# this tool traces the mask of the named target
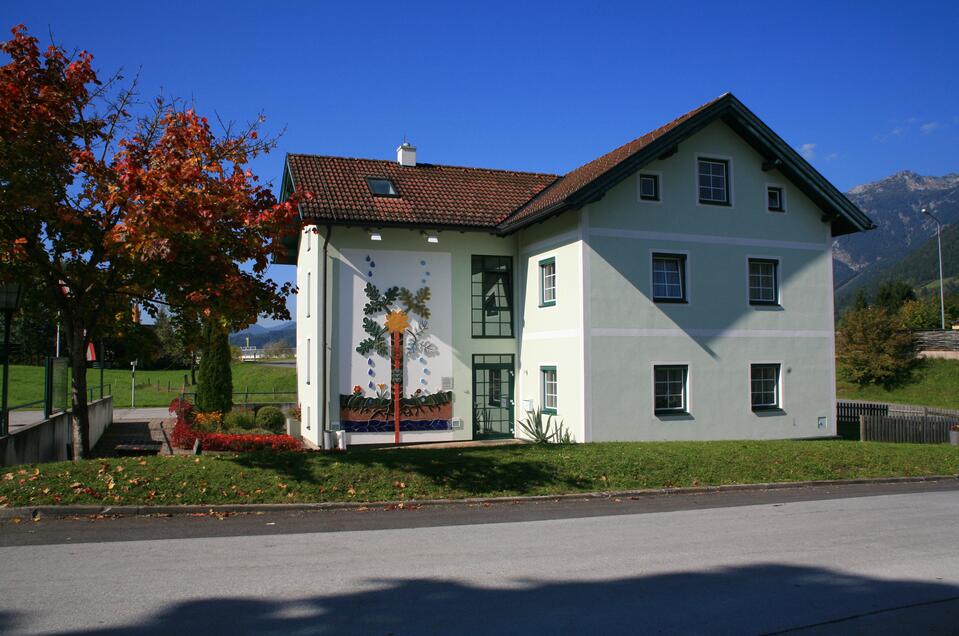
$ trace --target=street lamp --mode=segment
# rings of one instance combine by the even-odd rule
[[[18,283],[5,283],[0,285],[0,309],[4,314],[4,334],[2,356],[2,407],[0,411],[0,438],[9,434],[8,399],[8,382],[9,368],[10,336],[12,317],[13,313],[19,308],[22,294],[22,286]]]
[[[941,329],[945,330],[944,294],[943,275],[943,266],[941,246],[941,222],[936,216],[929,212],[926,208],[922,208],[921,212],[935,221],[937,228],[938,255],[939,263],[940,300],[941,318]]]

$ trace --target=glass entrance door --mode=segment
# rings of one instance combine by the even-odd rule
[[[474,439],[512,438],[514,431],[514,356],[510,354],[501,355],[473,355],[473,427]]]

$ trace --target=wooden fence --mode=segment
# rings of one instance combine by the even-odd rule
[[[838,401],[837,406],[837,434],[845,439],[876,441],[931,443],[948,442],[948,424],[959,422],[959,410],[911,405],[849,401]],[[867,437],[863,438],[862,417],[867,418]],[[927,428],[932,432],[922,433]]]
[[[896,442],[905,443],[948,443],[948,427],[957,421],[952,418],[915,414],[891,416],[865,415],[860,415],[860,441]]]

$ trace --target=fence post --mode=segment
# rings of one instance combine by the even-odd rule
[[[865,421],[866,415],[860,415],[859,418],[860,440],[862,442],[866,441],[865,435],[866,429]]]

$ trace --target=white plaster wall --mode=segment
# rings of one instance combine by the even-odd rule
[[[587,441],[584,405],[583,343],[582,246],[579,215],[570,213],[520,232],[520,264],[522,327],[520,334],[520,360],[517,386],[516,418],[524,418],[524,404],[532,403],[534,408],[542,408],[542,391],[540,367],[555,366],[557,373],[557,417],[578,441]],[[556,265],[556,304],[551,306],[540,307],[539,274],[539,261],[554,257]],[[517,437],[523,433],[517,428]]]
[[[301,436],[318,447],[322,441],[319,433],[322,420],[321,388],[325,370],[321,370],[322,342],[320,301],[323,297],[323,287],[321,263],[323,236],[316,232],[316,225],[304,226],[301,233],[297,261],[297,356],[296,360],[298,401],[301,409]]]
[[[422,287],[429,287],[431,295],[428,305],[432,316],[427,322],[430,341],[438,347],[435,355],[404,356],[404,387],[407,395],[419,389],[426,393],[434,393],[442,389],[442,377],[452,377],[452,336],[451,261],[449,253],[431,253],[411,251],[372,249],[365,250],[345,249],[340,252],[341,265],[339,269],[337,315],[340,324],[338,345],[341,352],[340,387],[362,386],[367,395],[373,395],[378,384],[390,384],[390,361],[373,352],[366,356],[356,353],[356,346],[368,336],[362,327],[363,309],[368,300],[364,288],[369,281],[382,293],[394,286],[407,288],[414,293]],[[419,316],[410,314],[411,329],[415,332],[424,324]],[[375,319],[382,323],[382,315]]]

